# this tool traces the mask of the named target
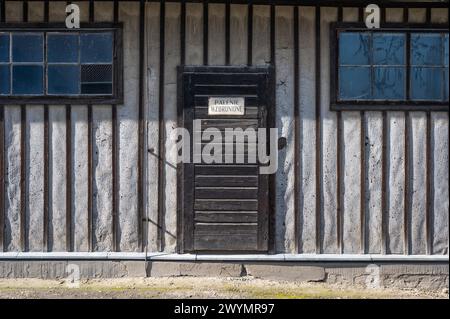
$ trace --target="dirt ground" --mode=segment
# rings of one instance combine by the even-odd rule
[[[297,283],[272,281],[249,278],[205,278],[180,277],[176,278],[134,278],[85,280],[80,282],[79,287],[69,287],[65,280],[55,281],[35,279],[0,279],[0,299],[32,299],[39,298],[52,299],[56,298],[85,299],[148,298],[174,298],[178,299],[201,298],[216,298],[221,299],[244,298],[257,298],[306,299],[319,298],[336,299],[355,298],[362,299],[399,298],[403,299],[418,298],[430,298],[449,299],[448,290],[437,292],[428,292],[412,290],[376,289],[347,288],[321,283]]]

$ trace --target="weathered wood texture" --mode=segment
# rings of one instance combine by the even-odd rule
[[[183,240],[180,244],[184,252],[217,250],[224,251],[268,251],[268,202],[268,179],[259,174],[259,168],[255,155],[253,164],[249,164],[248,154],[257,154],[260,144],[256,144],[256,133],[253,141],[230,143],[226,144],[223,150],[224,155],[242,155],[241,161],[236,163],[221,165],[223,158],[216,155],[213,163],[204,159],[199,163],[184,163],[179,166],[178,193],[184,197],[180,204],[178,218],[183,219]],[[189,67],[180,71],[180,83],[183,93],[179,100],[179,124],[189,129],[190,135],[203,133],[212,128],[222,129],[229,128],[253,128],[255,133],[259,127],[264,128],[267,121],[267,106],[271,98],[272,90],[270,69],[243,69],[235,68],[224,71],[212,67],[201,71],[197,68],[193,70]],[[246,103],[258,108],[257,118],[249,119],[237,115],[225,117],[219,116],[209,119],[204,119],[204,111],[196,112],[207,104],[203,96],[212,92],[216,94],[218,83],[222,86],[223,95],[234,95],[243,92],[251,97],[245,99]],[[196,159],[203,153],[211,151],[211,145],[206,143],[196,143],[190,152]],[[217,133],[211,135],[215,142],[222,141],[222,135]],[[222,152],[222,144],[215,143],[214,154],[218,148]],[[200,128],[193,127],[193,120],[199,120]],[[226,146],[236,148],[234,151],[227,150]],[[256,220],[249,222],[249,216],[253,216]],[[255,104],[255,96],[259,102]],[[249,153],[250,148],[254,153]]]
[[[375,253],[448,254],[449,173],[449,112],[432,112],[428,118],[426,112],[387,112],[384,129],[382,112],[341,112],[341,141],[337,142],[338,116],[329,109],[330,64],[329,23],[338,19],[338,8],[321,7],[320,34],[320,52],[315,52],[316,26],[314,7],[299,7],[299,101],[300,147],[297,154],[294,145],[294,6],[280,6],[275,9],[276,121],[280,137],[287,138],[287,146],[279,152],[279,166],[276,175],[276,199],[275,246],[277,252],[315,253],[317,238],[323,253],[361,253]],[[160,58],[160,3],[147,3],[145,13],[145,93],[139,91],[139,3],[119,1],[119,19],[124,25],[124,82],[125,104],[117,106],[117,158],[118,206],[117,227],[113,227],[112,183],[113,179],[112,106],[92,106],[92,134],[89,134],[88,106],[73,106],[67,123],[65,106],[49,105],[48,136],[46,141],[44,106],[27,105],[25,123],[21,123],[21,107],[14,105],[4,105],[4,198],[2,227],[4,231],[3,251],[21,251],[21,226],[25,222],[26,251],[65,251],[70,240],[74,251],[110,251],[114,249],[113,238],[117,238],[117,250],[124,251],[139,251],[139,223],[146,223],[138,218],[138,149],[143,146],[145,158],[145,211],[148,218],[145,239],[149,252],[158,250],[158,229],[162,230],[165,252],[175,252],[177,239],[177,179],[176,170],[177,152],[173,135],[177,120],[176,92],[177,88],[176,68],[181,60],[181,4],[167,3],[165,13],[165,56]],[[203,4],[189,2],[186,6],[185,43],[185,64],[202,66],[206,50],[209,65],[223,65],[226,61],[226,10],[224,4],[209,4],[208,17],[203,16]],[[230,65],[247,65],[248,19],[252,18],[252,65],[270,63],[270,6],[254,5],[251,18],[247,6],[230,5]],[[235,220],[235,209],[246,211],[239,219],[251,223],[254,217],[251,203],[230,204],[230,214],[196,214],[199,222]],[[6,1],[5,10],[6,22],[22,22],[23,7],[21,1]],[[113,21],[114,3],[95,2],[94,21]],[[146,143],[138,145],[139,96],[144,93]],[[43,2],[31,1],[28,7],[29,22],[42,22],[45,15]],[[65,17],[65,2],[50,2],[49,21],[62,22]],[[208,187],[217,187],[206,178],[197,180],[206,207],[213,208]],[[410,8],[409,23],[426,23],[426,10]],[[448,23],[448,9],[432,9],[431,20],[435,23]],[[387,9],[385,21],[402,22],[405,16],[401,9]],[[159,90],[164,90],[164,132],[159,132]],[[316,122],[315,78],[320,75],[320,120]],[[344,8],[343,21],[357,21],[359,8]],[[89,21],[88,1],[79,2],[82,21]],[[158,218],[158,195],[164,191],[163,216]],[[164,159],[159,160],[158,138],[164,136]],[[300,191],[298,211],[294,207],[296,177]],[[21,191],[21,167],[25,167],[25,192]],[[248,123],[257,117],[257,113],[249,111],[246,116]],[[300,161],[300,176],[294,176],[295,161]],[[159,165],[163,165],[163,182],[157,180]],[[386,168],[385,197],[382,180],[382,166]],[[195,110],[207,121],[206,107]],[[205,18],[208,25],[207,40],[203,39]],[[93,212],[89,213],[88,196],[92,196]],[[321,70],[315,71],[316,57],[320,59]],[[21,134],[25,134],[25,150],[21,149]],[[71,202],[67,207],[68,176]],[[246,187],[256,186],[249,180],[242,180]],[[320,164],[322,175],[317,177],[316,163]],[[316,139],[316,125],[320,125],[320,138]],[[88,163],[92,163],[91,181],[88,175]],[[239,196],[254,195],[251,188]],[[66,167],[66,154],[70,156],[71,167]],[[65,147],[70,132],[70,153]],[[22,201],[25,201],[25,216],[21,215]],[[21,154],[25,154],[26,164],[21,166]],[[338,175],[338,152],[342,166]],[[161,89],[159,80],[163,71],[164,79]],[[164,59],[164,70],[160,69],[160,59]],[[338,198],[338,179],[342,198]],[[383,165],[383,155],[389,161]],[[89,158],[89,144],[93,152]],[[428,183],[432,191],[427,195]],[[48,208],[48,219],[43,217]],[[219,248],[221,241],[213,242]],[[68,216],[66,207],[72,208]]]

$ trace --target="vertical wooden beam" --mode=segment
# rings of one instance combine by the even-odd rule
[[[382,204],[381,227],[382,233],[381,239],[382,243],[382,249],[381,253],[385,255],[388,251],[387,242],[388,233],[389,203],[388,185],[389,181],[389,172],[388,168],[389,164],[389,155],[387,149],[389,141],[389,137],[387,112],[383,110],[382,115],[382,192],[381,196]],[[385,22],[386,13],[384,7],[381,10],[381,24],[382,26]]]
[[[276,231],[275,227],[276,223],[276,202],[275,197],[276,181],[275,174],[272,174],[269,178],[269,188],[271,191],[269,195],[270,211],[269,220],[268,241],[269,253],[276,253],[276,244],[275,239],[276,235]],[[275,67],[276,63],[275,54],[276,50],[275,35],[275,21],[276,17],[275,12],[275,5],[272,3],[270,7],[270,62],[274,73],[270,85],[275,86],[276,76],[276,69]],[[268,123],[275,127],[275,111],[268,113]],[[271,102],[275,107],[276,101],[275,94],[271,94]]]
[[[119,209],[118,210],[119,205],[118,200],[119,200],[118,191],[119,193],[118,178],[118,145],[119,141],[118,136],[118,132],[117,105],[112,105],[112,231],[113,251],[118,251],[119,249],[118,237]],[[113,17],[114,23],[119,23],[119,5],[118,0],[114,0]]]
[[[95,13],[94,0],[89,0],[89,8],[88,6],[89,14],[89,22],[92,23],[95,21]]]
[[[411,123],[410,112],[406,110],[405,115],[405,132],[404,136],[405,150],[405,177],[404,198],[405,202],[404,207],[403,222],[404,220],[403,233],[403,240],[404,238],[403,246],[404,254],[408,255],[411,253],[410,236],[410,226],[409,219],[410,221],[411,203],[410,199],[411,193],[411,171],[410,158],[411,148],[410,141]],[[406,97],[408,101],[410,97],[410,33],[407,33],[406,38]],[[409,18],[408,8],[403,8],[403,22],[408,24]]]
[[[429,26],[431,24],[432,20],[432,15],[431,8],[427,7],[426,10],[426,22]]]
[[[230,0],[227,0],[225,4],[225,63],[226,65],[230,65],[230,16]]]
[[[182,0],[181,4],[180,23],[180,63],[181,65],[185,65],[186,55],[186,0]]]
[[[88,249],[91,253],[94,249],[93,244],[93,126],[92,104],[87,106],[88,134],[88,168],[88,221],[87,225],[88,229]]]
[[[5,238],[5,178],[5,135],[4,106],[0,104],[0,252],[6,251],[6,247],[4,246]]]
[[[432,241],[432,224],[433,204],[432,187],[433,183],[432,152],[432,143],[433,145],[431,122],[431,113],[429,110],[426,114],[426,134],[427,138],[426,143],[426,217],[425,221],[426,233],[426,253],[429,255],[433,254]]]
[[[88,249],[91,253],[94,249],[93,221],[93,186],[94,180],[93,173],[94,175],[93,168],[93,113],[92,106],[90,103],[87,107],[88,115],[87,113],[88,121]],[[95,19],[94,12],[94,0],[89,0],[89,22],[93,23]]]
[[[208,56],[209,36],[209,7],[208,0],[203,1],[203,65],[208,65]]]
[[[5,243],[4,245],[5,239],[5,174],[6,173],[5,166],[5,128],[4,113],[5,115],[4,105],[0,105],[0,253],[6,250]],[[5,23],[5,0],[0,0],[0,23]]]
[[[160,61],[159,80],[159,123],[159,136],[158,147],[159,151],[158,172],[158,187],[159,191],[158,196],[158,224],[157,243],[159,252],[164,250],[164,232],[163,232],[165,205],[165,165],[164,161],[165,155],[165,134],[164,107],[164,93],[165,71],[165,1],[162,0],[160,4],[160,48],[159,57]]]
[[[49,108],[46,103],[44,106],[44,169],[44,183],[43,187],[44,191],[43,208],[43,251],[49,251],[49,204],[50,200],[49,193],[49,181],[50,177],[49,162],[49,123]],[[44,23],[48,23],[49,19],[49,0],[44,1]]]
[[[366,127],[365,111],[360,111],[360,123],[361,131],[360,140],[360,157],[361,161],[360,168],[360,250],[361,254],[366,254],[366,224],[367,220],[366,203],[366,134],[367,136]],[[358,21],[363,23],[364,17],[364,12],[362,7],[359,11]]]
[[[359,7],[358,10],[358,18],[359,22],[363,23],[364,21],[365,14],[364,7]]]
[[[294,227],[295,251],[299,253],[300,242],[299,244],[300,236],[300,184],[301,180],[300,153],[300,100],[299,96],[300,84],[300,65],[299,58],[300,60],[299,39],[299,7],[295,5],[293,15],[294,15],[293,20],[294,52],[294,126],[294,137],[295,141],[294,150],[294,193]]]
[[[20,245],[22,251],[27,251],[27,208],[26,210],[27,197],[26,170],[27,166],[26,145],[26,134],[27,130],[26,125],[26,121],[27,117],[26,112],[26,105],[21,105],[21,127],[20,150],[20,215]],[[28,22],[28,4],[27,0],[22,2],[23,8],[23,22],[26,23]]]
[[[271,63],[275,70],[276,61],[275,56],[276,47],[275,42],[275,18],[276,20],[275,12],[276,8],[274,4],[271,4],[270,9],[270,59]]]
[[[387,112],[383,110],[382,115],[382,191],[381,198],[382,202],[381,227],[382,232],[381,236],[382,248],[381,254],[387,254],[387,235],[388,229],[387,225],[389,213],[388,210],[388,195],[387,193],[389,177],[388,175],[389,155],[387,151],[387,145],[389,141],[388,130],[388,125]]]
[[[315,61],[315,112],[316,134],[316,235],[316,253],[320,254],[322,250],[321,243],[321,227],[322,205],[322,200],[323,196],[322,191],[322,139],[321,116],[321,45],[320,41],[321,37],[321,8],[318,4],[315,8]]]
[[[367,221],[366,200],[366,151],[366,138],[367,134],[366,125],[365,112],[360,110],[360,161],[360,199],[360,253],[365,254],[367,249],[366,248],[366,225]]]
[[[177,186],[177,232],[176,230],[177,238],[177,246],[176,248],[178,253],[182,253],[184,248],[183,235],[184,232],[183,227],[183,217],[181,208],[183,204],[183,195],[179,193],[182,188],[179,183]],[[180,31],[180,65],[183,66],[185,65],[186,57],[186,0],[182,0],[181,6]],[[182,119],[182,111],[180,103],[177,103],[177,112],[178,116],[177,123],[178,126],[183,126]],[[183,164],[178,162],[177,167],[177,181],[178,183],[182,182],[182,169]],[[180,96],[180,91],[176,93]]]
[[[145,146],[144,144],[145,140],[144,119],[145,112],[144,97],[145,92],[144,87],[145,80],[144,77],[144,65],[145,67],[144,59],[145,51],[144,53],[145,43],[145,0],[140,0],[139,17],[140,15],[139,22],[139,109],[138,114],[139,118],[138,157],[138,214],[138,245],[140,250],[143,251],[143,228],[144,206],[144,163],[144,150]]]
[[[383,26],[386,22],[386,8],[382,7],[380,9],[380,26],[383,27]]]
[[[72,136],[71,123],[72,119],[71,112],[71,105],[67,103],[66,108],[66,165],[66,251],[70,252],[73,250],[72,239]],[[71,4],[71,1],[68,1],[67,4]]]
[[[0,0],[0,23],[4,23],[5,21],[5,15],[6,17],[5,10],[5,1],[7,0]]]
[[[247,35],[248,33],[247,40],[247,65],[250,66],[252,65],[253,57],[253,5],[251,0],[248,5],[247,27]]]
[[[342,171],[343,165],[342,142],[343,139],[342,134],[342,112],[337,110],[337,166],[336,171],[337,177],[337,183],[336,187],[337,193],[337,208],[336,212],[337,232],[336,231],[337,239],[337,244],[339,253],[343,253],[343,246],[342,242],[343,240],[343,236],[342,232],[343,226],[342,209],[343,205],[342,182],[343,184]],[[342,23],[343,15],[343,11],[342,7],[338,7],[338,21]]]
[[[72,245],[72,148],[71,125],[71,105],[67,104],[66,107],[66,250],[70,252],[73,250]]]
[[[433,239],[432,218],[434,211],[433,202],[434,200],[432,191],[433,181],[433,173],[434,175],[432,164],[433,158],[432,149],[433,143],[431,121],[431,113],[429,110],[426,114],[427,119],[426,126],[426,134],[427,138],[426,147],[426,177],[426,217],[425,221],[426,233],[426,252],[429,256],[433,254]],[[431,26],[431,9],[427,7],[426,12],[426,24]]]
[[[411,193],[411,169],[410,158],[411,148],[410,141],[411,123],[410,112],[406,110],[405,115],[405,132],[404,136],[405,150],[405,155],[404,172],[405,176],[404,197],[404,202],[403,223],[404,221],[403,230],[403,250],[406,255],[410,254],[410,243],[409,245],[410,229],[409,224],[411,208],[411,203],[410,199]]]

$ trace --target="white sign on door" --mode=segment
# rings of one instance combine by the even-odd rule
[[[245,115],[245,99],[242,97],[210,97],[208,101],[208,115]]]

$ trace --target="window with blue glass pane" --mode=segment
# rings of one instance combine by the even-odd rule
[[[341,65],[370,65],[370,33],[359,33],[347,32],[341,34],[339,40],[340,40],[339,45],[339,57]]]
[[[112,33],[108,32],[109,33],[89,33],[80,35],[81,59],[81,63],[111,63],[113,58],[113,37]]]
[[[344,31],[339,33],[338,72],[338,99],[343,102],[348,101],[394,101],[407,103],[409,101],[444,102],[448,101],[449,90],[448,75],[448,33],[428,31],[424,32],[406,31],[400,32]],[[407,47],[409,47],[409,59],[405,58],[408,56]]]
[[[44,38],[42,33],[23,33],[25,34],[17,33],[12,33],[12,62],[43,62],[43,58]]]
[[[47,35],[47,63],[79,63],[79,34],[65,34],[51,33]]]
[[[0,32],[0,94],[2,98],[10,96],[14,97],[27,96],[79,97],[90,96],[112,96],[114,92],[114,78],[113,73],[114,31],[89,32],[77,30],[73,32],[66,32],[54,29],[56,31],[22,31]]]
[[[104,32],[100,33],[88,33],[80,35],[81,72],[81,94],[89,95],[102,94],[107,95],[112,94],[113,88],[112,64],[113,58],[113,34],[110,32]]]
[[[445,33],[444,38],[444,87],[444,100],[447,101],[449,100],[449,35]]]
[[[411,100],[422,101],[448,101],[448,34],[436,33],[411,33],[411,75],[410,82]]]
[[[75,95],[80,93],[79,85],[80,77],[79,65],[48,65],[48,94],[57,95]]]
[[[342,32],[339,37],[339,99],[351,101],[366,100],[400,100],[405,98],[405,83],[406,79],[405,60],[405,48],[406,36],[401,33],[382,33],[360,32]]]
[[[112,71],[112,65],[108,64],[97,64],[93,65],[81,65],[81,90],[82,94],[112,94],[112,82],[113,78]]]
[[[373,36],[372,47],[373,65],[405,65],[406,54],[405,47],[406,38],[404,34],[392,33],[374,33]]]
[[[413,33],[411,36],[411,65],[434,66],[442,64],[442,34],[414,33]]]
[[[444,72],[444,91],[445,89],[444,96],[444,100],[447,101],[449,100],[449,35],[445,33],[444,38],[444,67],[445,65]]]
[[[340,95],[341,99],[352,100],[356,100],[369,99],[371,96],[370,69],[370,67],[341,66],[339,75],[341,83],[345,83],[345,85],[340,85]]]
[[[411,74],[411,100],[442,100],[443,91],[442,82],[442,70],[438,68],[420,67],[412,67]]]
[[[10,94],[10,64],[9,66],[10,59],[9,55],[10,47],[10,37],[9,33],[0,33],[0,95],[6,95]]]
[[[13,65],[12,70],[12,95],[40,95],[44,94],[43,87],[43,66],[37,65]]]
[[[9,56],[10,48],[10,35],[7,33],[0,33],[0,63],[8,63],[10,60]]]
[[[372,95],[373,99],[378,100],[401,100],[405,98],[405,84],[406,80],[405,71],[406,71],[404,67],[382,67],[378,66],[373,68],[373,88]]]
[[[0,64],[0,95],[6,95],[10,94],[10,66],[8,65],[4,65]]]

